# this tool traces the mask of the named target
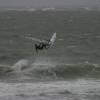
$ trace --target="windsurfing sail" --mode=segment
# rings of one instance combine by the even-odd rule
[[[33,41],[36,41],[40,43],[44,43],[49,45],[49,47],[53,46],[54,43],[56,39],[56,33],[54,33],[51,38],[50,40],[41,40],[37,38],[29,37],[24,37]]]
[[[49,44],[50,44],[51,47],[54,43],[56,39],[56,33],[54,33],[50,40]]]

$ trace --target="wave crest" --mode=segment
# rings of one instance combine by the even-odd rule
[[[62,79],[73,78],[77,77],[76,78],[84,77],[87,78],[85,77],[89,78],[87,77],[99,78],[100,76],[100,69],[99,65],[95,64],[86,63],[80,64],[40,64],[30,63],[30,62],[26,60],[23,60],[13,66],[0,65],[0,75],[3,76],[10,74],[10,76],[13,71],[13,74],[17,72],[17,74],[21,73],[21,75],[30,77],[34,79],[34,78],[41,79]],[[16,69],[17,67],[17,71]],[[20,72],[19,70],[20,68]]]

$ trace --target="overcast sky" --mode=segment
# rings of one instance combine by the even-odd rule
[[[0,6],[6,6],[4,7],[9,6],[24,6],[28,7],[31,6],[35,7],[48,6],[52,6],[50,7],[54,6],[52,7],[57,6],[61,6],[66,5],[64,6],[69,5],[98,5],[99,7],[100,3],[100,0],[0,0]]]

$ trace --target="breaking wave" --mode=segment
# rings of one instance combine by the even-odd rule
[[[40,61],[35,61],[25,60],[21,60],[19,61],[15,64],[13,66],[1,65],[0,66],[0,77],[11,76],[13,76],[14,79],[16,76],[20,78],[20,76],[22,80],[23,76],[25,79],[25,77],[33,79],[60,79],[77,78],[81,78],[79,77],[88,78],[99,78],[100,76],[100,69],[99,65],[95,64],[87,63],[69,64],[59,63],[55,63]],[[9,77],[11,78],[13,77]]]

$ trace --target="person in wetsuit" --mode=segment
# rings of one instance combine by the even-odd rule
[[[38,50],[48,49],[50,46],[49,42],[47,43],[42,42],[38,44],[35,44],[35,49],[38,54]]]

